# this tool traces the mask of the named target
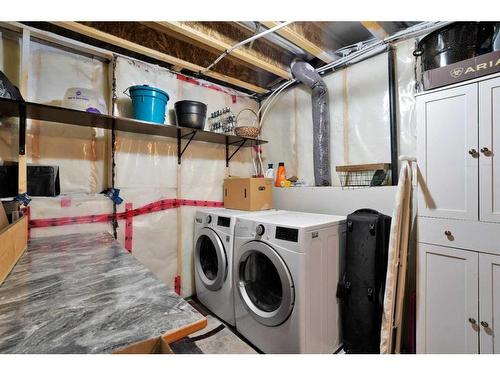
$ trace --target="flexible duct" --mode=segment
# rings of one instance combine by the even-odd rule
[[[314,170],[315,186],[331,186],[330,157],[330,122],[328,98],[328,90],[326,85],[320,76],[309,63],[302,61],[294,61],[291,66],[292,73],[295,78],[312,89],[312,96],[313,140],[313,152]]]

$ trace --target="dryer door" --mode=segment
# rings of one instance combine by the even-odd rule
[[[199,231],[195,241],[195,251],[194,258],[196,271],[205,287],[209,290],[215,291],[221,288],[226,278],[228,266],[225,249],[223,244],[216,232],[209,228],[203,228]]]
[[[287,320],[292,311],[295,298],[293,281],[289,271],[286,265],[282,259],[274,249],[265,243],[257,241],[251,241],[240,247],[241,255],[237,263],[236,284],[239,294],[246,309],[258,322],[267,326],[278,326]]]

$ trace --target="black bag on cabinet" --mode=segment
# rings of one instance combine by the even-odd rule
[[[346,353],[379,353],[381,324],[388,257],[388,252],[391,218],[372,209],[360,209],[347,216],[347,229],[346,250],[344,272],[337,288],[337,296],[341,301],[342,330],[344,349]]]

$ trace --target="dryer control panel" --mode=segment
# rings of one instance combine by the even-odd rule
[[[293,242],[298,242],[298,238],[299,232],[297,228],[289,228],[277,226],[276,228],[276,232],[275,237],[276,239],[288,241]]]

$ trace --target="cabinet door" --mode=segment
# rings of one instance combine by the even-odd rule
[[[500,256],[484,254],[479,254],[479,265],[480,275],[479,279],[480,313],[480,349],[481,353],[492,354],[500,354],[500,335],[495,334],[496,325],[500,326]]]
[[[478,253],[419,243],[418,248],[418,279],[417,302],[417,353],[478,353],[479,349],[478,342]]]
[[[496,78],[485,81],[479,83],[479,117],[480,179],[480,220],[492,222],[500,222],[500,161],[495,152],[499,152],[500,158],[500,78]]]
[[[417,124],[418,128],[417,141],[417,150],[419,190],[418,203],[419,215],[433,217],[478,220],[478,116],[477,83],[459,87],[424,95],[417,97]]]

